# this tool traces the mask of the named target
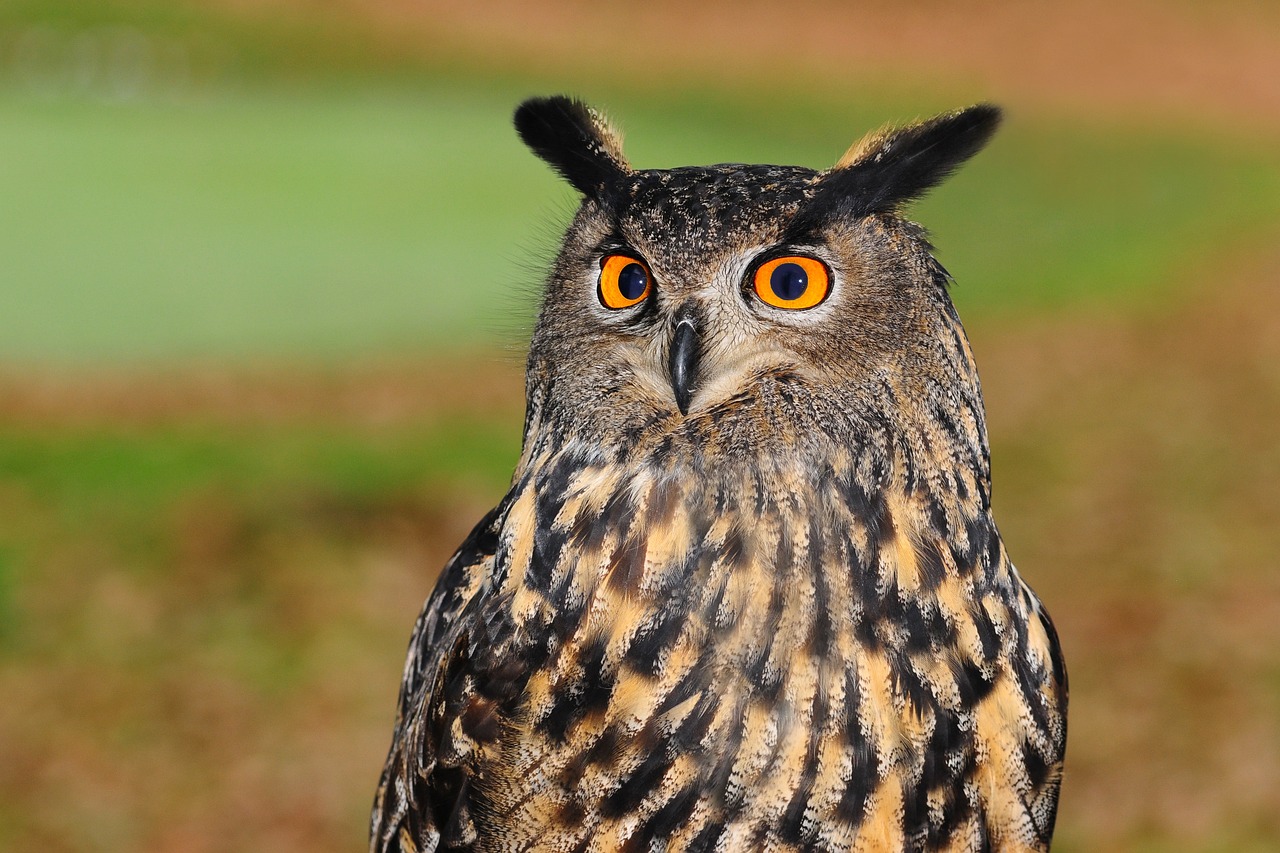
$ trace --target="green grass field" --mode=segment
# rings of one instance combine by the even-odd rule
[[[419,84],[260,86],[177,101],[106,102],[82,97],[0,93],[0,175],[11,203],[0,209],[0,301],[7,307],[0,356],[13,363],[98,365],[146,360],[341,358],[434,351],[463,344],[519,341],[529,321],[555,229],[573,207],[572,194],[517,142],[508,119],[522,92],[517,86],[469,87],[426,79]],[[1280,221],[1280,155],[1256,144],[1170,136],[1167,129],[1080,128],[1015,114],[992,148],[914,213],[934,231],[942,258],[960,283],[956,296],[966,314],[980,321],[988,314],[1162,301],[1221,253],[1256,240]],[[708,92],[671,99],[605,91],[601,96],[631,132],[631,157],[639,167],[729,161],[830,164],[857,135],[889,119],[905,119],[935,107],[905,100],[843,105],[804,101],[782,105],[738,92]]]
[[[0,8],[0,619],[0,850],[199,851],[358,849],[387,739],[407,632],[440,564],[502,491],[519,447],[521,349],[546,263],[574,196],[515,139],[509,115],[521,97],[567,88],[610,110],[638,167],[738,160],[830,165],[862,131],[958,105],[949,88],[914,81],[799,96],[784,83],[670,87],[624,71],[520,75],[453,51],[442,60],[315,18],[117,0],[89,5],[58,0]],[[1273,428],[1280,416],[1280,147],[1273,133],[1094,115],[1050,104],[1012,112],[993,145],[915,210],[958,283],[953,292],[972,334],[990,405],[997,513],[1012,554],[1056,616],[1072,670],[1072,734],[1057,850],[1270,850],[1280,843],[1280,590],[1275,579],[1280,473]],[[15,60],[33,23],[68,56],[77,34],[112,33],[123,22],[146,36],[234,46],[233,72],[168,84],[161,74],[130,93],[78,84],[66,73],[32,83]]]

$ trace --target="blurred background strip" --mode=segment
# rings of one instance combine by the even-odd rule
[[[637,167],[750,160],[826,167],[868,128],[987,99],[1007,107],[1008,121],[991,148],[913,214],[930,227],[975,346],[990,410],[998,517],[1018,567],[1052,607],[1071,666],[1072,726],[1058,837],[1060,850],[1272,850],[1280,846],[1280,154],[1280,7],[1262,0],[1017,3],[595,3],[554,0],[476,4],[430,0],[8,0],[0,10],[0,850],[55,851],[358,850],[389,732],[407,628],[450,551],[502,490],[519,448],[523,346],[554,237],[575,200],[514,138],[509,114],[526,95],[568,91],[606,108],[624,128]]]

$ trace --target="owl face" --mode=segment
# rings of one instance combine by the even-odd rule
[[[927,386],[933,373],[954,372],[953,359],[936,357],[940,339],[956,324],[941,269],[932,258],[922,230],[896,215],[896,207],[929,187],[986,140],[998,114],[979,107],[981,122],[964,112],[856,145],[837,168],[824,172],[799,167],[730,165],[637,171],[626,166],[615,134],[594,112],[575,102],[555,98],[526,103],[517,114],[517,127],[531,147],[560,170],[585,196],[553,269],[533,339],[529,366],[531,406],[550,392],[569,421],[621,434],[638,422],[724,417],[763,384],[784,377],[799,393],[884,406],[876,397],[905,383]],[[931,158],[931,169],[920,175],[921,150]]]

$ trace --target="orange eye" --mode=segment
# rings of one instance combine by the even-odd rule
[[[824,300],[830,289],[829,274],[825,265],[815,258],[799,256],[786,256],[768,261],[756,269],[753,279],[754,292],[763,302],[774,307],[794,310],[811,308]]]
[[[600,301],[605,307],[612,309],[621,309],[631,307],[640,303],[648,296],[652,289],[650,272],[645,264],[633,257],[625,255],[613,254],[602,259],[598,293]]]

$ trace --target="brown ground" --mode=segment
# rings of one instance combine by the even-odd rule
[[[0,422],[28,428],[113,426],[156,427],[182,420],[216,427],[317,422],[354,428],[434,423],[462,411],[482,418],[520,416],[518,402],[523,400],[523,358],[511,353],[457,353],[430,361],[373,361],[331,372],[276,366],[135,369],[129,372],[52,370],[37,376],[0,373]]]
[[[1194,303],[1143,323],[1094,318],[994,334],[976,344],[992,419],[997,513],[1012,554],[1053,611],[1071,670],[1072,708],[1067,782],[1062,807],[1062,837],[1084,850],[1131,848],[1145,833],[1163,839],[1162,849],[1273,849],[1280,841],[1280,680],[1280,460],[1280,253],[1223,270],[1222,286]]]
[[[1059,836],[1061,850],[1273,849],[1280,841],[1280,660],[1280,444],[1280,252],[1222,269],[1218,288],[1195,302],[1140,321],[1093,317],[973,331],[991,414],[997,510],[1011,553],[1055,615],[1069,660],[1072,691],[1071,736]],[[50,509],[38,489],[0,488],[0,511],[23,524],[36,569],[17,600],[26,638],[0,660],[0,815],[0,832],[22,850],[349,850],[361,843],[363,817],[387,738],[403,643],[430,576],[496,494],[429,492],[347,505],[200,490],[119,538]],[[262,434],[319,419],[358,437],[463,414],[515,419],[521,414],[517,364],[498,358],[483,382],[458,381],[455,370],[368,368],[350,375],[220,374],[94,382],[92,392],[9,377],[0,417],[20,430],[89,434],[123,420],[140,430],[172,431],[194,422]],[[159,554],[133,566],[138,537],[156,539]]]
[[[1084,118],[1161,116],[1182,122],[1280,128],[1280,5],[1262,0],[1198,3],[1193,0],[1105,0],[926,2],[799,0],[787,3],[723,0],[695,3],[661,0],[639,3],[598,3],[587,0],[495,0],[486,3],[428,0],[202,0],[242,9],[323,12],[374,24],[398,50],[420,51],[523,72],[533,69],[588,87],[602,71],[608,78],[659,81],[678,87],[690,80],[754,80],[765,86],[850,93],[882,81],[972,100],[991,99],[1016,108],[1066,110]]]

